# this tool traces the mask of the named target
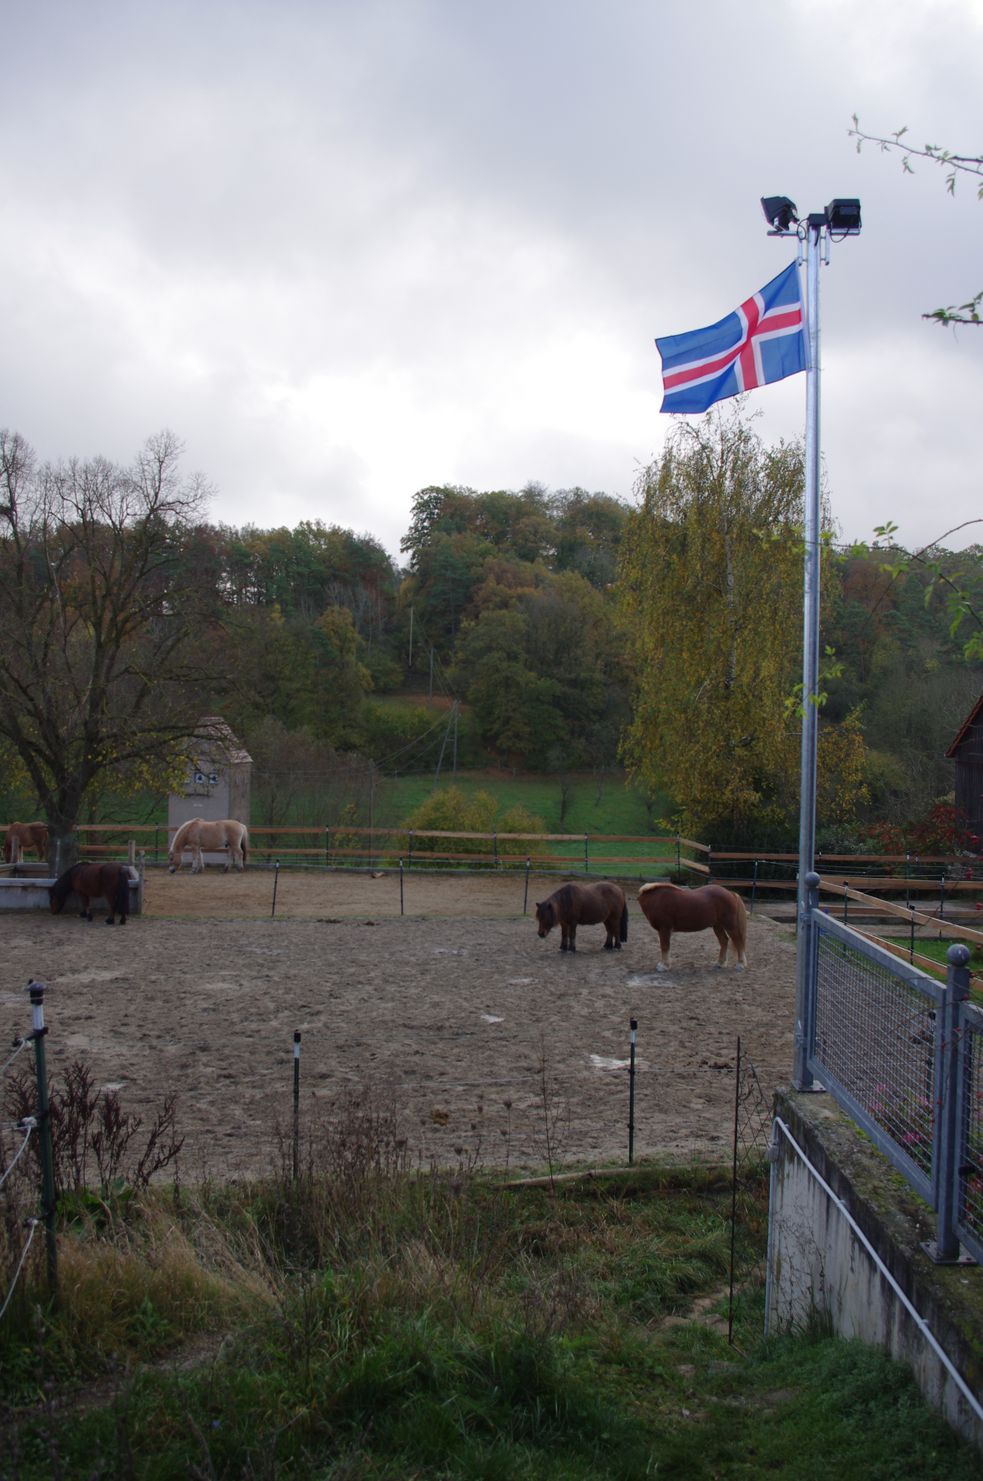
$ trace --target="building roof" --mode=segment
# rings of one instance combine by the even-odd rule
[[[983,716],[983,695],[982,693],[960,728],[956,736],[945,753],[946,758],[953,758],[970,730]]]
[[[202,718],[196,729],[195,740],[220,752],[223,758],[229,765],[244,764],[252,764],[252,758],[235,736],[225,721],[220,716],[208,716]]]

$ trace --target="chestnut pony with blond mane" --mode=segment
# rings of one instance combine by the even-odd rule
[[[15,844],[19,844],[21,856],[26,854],[29,849],[34,849],[38,859],[44,861],[47,855],[49,839],[49,833],[47,825],[41,822],[24,823],[20,822],[12,822],[7,828],[4,843],[4,858],[7,863],[14,863],[15,851]]]
[[[175,833],[169,852],[169,872],[180,870],[184,849],[192,850],[192,874],[202,872],[204,865],[203,851],[227,850],[228,854],[224,868],[227,873],[232,863],[239,872],[245,867],[249,842],[247,826],[236,820],[230,819],[210,821],[194,817],[182,824]]]
[[[655,969],[660,972],[669,970],[670,939],[673,931],[689,932],[712,928],[721,947],[716,967],[725,967],[729,944],[736,955],[735,967],[743,970],[746,966],[747,915],[743,901],[738,895],[717,884],[710,884],[697,888],[678,887],[666,881],[643,884],[637,897],[642,911],[659,936],[661,958]]]

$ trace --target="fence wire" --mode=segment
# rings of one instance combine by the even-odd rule
[[[883,963],[820,927],[818,934],[815,1054],[816,1075],[826,1083],[832,1082],[847,1099],[851,1110],[895,1163],[906,1164],[915,1186],[930,1193],[933,1171],[934,1086],[933,1075],[936,1031],[936,1000],[940,990],[926,978],[924,990]]]
[[[18,1280],[24,1265],[39,1221],[35,1218],[31,1218],[27,1221],[28,1235],[23,1247],[6,1296],[0,1311],[0,1321],[5,1314],[14,1294]]]
[[[968,1004],[962,1014],[962,1047],[963,1089],[958,1168],[959,1190],[957,1227],[961,1236],[975,1252],[977,1259],[983,1259],[983,1010]]]
[[[20,1177],[9,1183],[38,1126],[36,1116],[24,1116],[14,1124],[0,1128],[0,1164],[6,1160],[8,1153],[5,1132],[22,1133],[22,1139],[0,1174],[0,1190],[4,1190],[6,1216],[0,1228],[0,1265],[10,1272],[8,1289],[0,1307],[0,1321],[4,1317],[10,1305],[30,1250],[38,1220],[32,1216],[21,1220],[17,1211],[20,1201],[17,1191]],[[31,1037],[17,1036],[12,1042],[12,1050],[0,1066],[0,1077],[4,1076],[18,1056],[32,1041]],[[13,1230],[18,1221],[27,1231],[27,1237],[18,1252],[14,1243]]]
[[[33,1132],[36,1128],[36,1122],[33,1117],[26,1119],[23,1123],[19,1123],[11,1129],[25,1133],[21,1144],[7,1168],[0,1176],[0,1187],[1,1189],[13,1171],[26,1148]]]

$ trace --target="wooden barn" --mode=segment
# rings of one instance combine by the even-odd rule
[[[979,839],[983,839],[983,695],[982,693],[945,753],[955,763],[955,805],[967,821],[967,826]]]

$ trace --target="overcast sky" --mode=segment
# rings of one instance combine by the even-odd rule
[[[865,537],[889,518],[913,547],[983,513],[979,481],[983,329],[943,330],[918,316],[983,289],[983,205],[969,176],[948,197],[942,170],[926,162],[906,177],[898,160],[848,138],[852,113],[874,134],[909,125],[911,141],[981,153],[981,0],[373,0],[4,0],[4,84],[0,94],[0,306],[0,425],[21,431],[44,460],[98,454],[128,462],[149,434],[168,426],[185,442],[185,466],[213,484],[212,520],[266,528],[311,519],[372,534],[396,555],[416,490],[437,482],[489,489],[586,487],[629,499],[640,469],[658,455],[672,419],[660,415],[661,368],[652,339],[716,321],[776,274],[794,255],[788,242],[767,238],[758,197],[786,193],[808,214],[838,195],[861,197],[864,233],[835,247],[822,276],[822,443],[834,515],[845,537]],[[795,376],[750,397],[765,441],[803,434],[805,376]],[[983,542],[980,524],[945,543]]]

